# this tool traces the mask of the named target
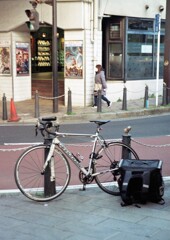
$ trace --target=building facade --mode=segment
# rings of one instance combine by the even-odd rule
[[[63,36],[59,40],[60,46],[59,53],[63,62],[62,71],[64,71],[64,89],[65,101],[67,104],[67,93],[69,88],[72,92],[72,102],[73,106],[87,106],[92,104],[95,68],[95,64],[102,64],[105,70],[108,88],[107,93],[108,98],[115,101],[123,98],[123,88],[127,87],[127,99],[136,99],[144,96],[145,86],[148,85],[151,94],[154,95],[158,94],[162,96],[164,57],[165,16],[166,10],[166,0],[157,0],[148,2],[144,0],[121,0],[117,1],[109,0],[57,0],[57,26]],[[35,58],[38,59],[39,67],[37,71],[43,72],[50,71],[49,56],[44,55],[42,47],[48,49],[50,42],[39,40],[33,43],[30,33],[25,23],[27,19],[24,11],[31,8],[29,1],[12,0],[2,1],[0,3],[0,48],[1,52],[0,89],[0,98],[5,93],[8,98],[13,97],[15,101],[19,101],[31,98],[32,92],[32,74]],[[37,8],[40,18],[41,23],[40,28],[42,28],[44,23],[50,27],[52,24],[52,6],[50,1],[39,1]],[[159,14],[161,21],[160,39],[158,34],[155,18]],[[33,56],[32,50],[35,44],[40,44],[39,49],[42,49],[38,56]],[[6,58],[3,57],[3,51],[6,52]],[[45,46],[41,46],[41,44],[48,44]],[[22,60],[22,65],[18,63]]]

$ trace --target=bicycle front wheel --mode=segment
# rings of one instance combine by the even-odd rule
[[[41,202],[48,201],[52,200],[61,195],[65,190],[69,184],[71,172],[69,163],[65,156],[59,150],[55,149],[54,153],[47,166],[44,173],[42,173],[43,168],[45,160],[51,146],[41,145],[37,145],[39,146],[34,146],[26,150],[19,158],[16,163],[14,175],[16,183],[21,192],[27,197],[32,200]]]
[[[127,158],[128,156],[128,159],[135,159],[139,160],[139,158],[137,154],[131,147],[120,142],[110,142],[106,147],[102,147],[98,152],[98,154],[102,157],[98,159],[97,159],[94,165],[94,172],[96,173],[100,173],[95,178],[95,180],[98,186],[104,191],[109,194],[117,196],[120,195],[119,187],[118,184],[118,180],[120,176],[118,170],[113,171],[109,171],[112,169],[117,168],[120,160],[125,157],[123,156],[125,153]]]

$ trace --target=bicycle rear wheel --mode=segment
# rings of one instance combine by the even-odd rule
[[[123,154],[126,154],[126,157],[128,157],[128,159],[135,159],[139,160],[139,158],[136,152],[129,146],[128,146],[123,143],[119,142],[110,142],[106,147],[102,147],[98,152],[99,155],[102,156],[100,159],[97,159],[94,165],[94,172],[97,173],[102,172],[94,178],[98,186],[104,191],[109,194],[117,196],[120,195],[118,183],[118,180],[120,176],[118,170],[113,171],[109,171],[112,169],[118,167],[119,162],[123,157],[124,159]]]
[[[15,168],[14,175],[16,183],[21,192],[27,197],[32,200],[41,202],[53,200],[59,196],[64,192],[68,185],[70,180],[71,173],[70,166],[67,159],[65,157],[59,150],[55,149],[53,156],[50,161],[44,173],[42,173],[43,167],[45,161],[45,157],[48,153],[50,146],[42,145],[37,145],[39,146],[34,146],[25,151],[19,158],[16,163]]]

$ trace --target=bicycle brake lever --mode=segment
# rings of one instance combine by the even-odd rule
[[[44,132],[44,128],[40,128],[38,125],[38,123],[35,127],[35,136],[39,135],[38,134],[38,130],[40,130],[42,136],[44,137],[45,136],[43,130]]]
[[[38,126],[36,124],[35,129],[35,136],[39,135],[38,134]]]

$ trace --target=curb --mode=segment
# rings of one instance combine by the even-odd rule
[[[87,114],[89,113],[84,113],[72,115],[64,115],[60,117],[58,117],[59,121],[64,123],[74,121],[74,122],[80,120],[81,122],[86,121],[92,120],[97,118],[98,119],[113,119],[139,117],[152,115],[156,115],[161,114],[170,113],[170,107],[160,107],[162,108],[154,109],[135,110],[134,110],[122,112],[118,112],[98,113],[93,113]]]
[[[76,108],[74,114],[67,115],[67,114],[62,112],[54,113],[45,113],[41,115],[43,116],[57,116],[58,121],[62,123],[72,123],[83,122],[87,122],[91,120],[102,119],[106,120],[107,119],[111,119],[109,120],[116,119],[129,118],[136,117],[140,117],[152,115],[156,115],[161,114],[170,113],[170,107],[164,106],[159,106],[161,107],[146,109],[137,109],[123,110],[119,110],[112,112],[94,112],[90,111],[90,108],[86,108],[83,112],[83,109],[79,109],[76,113]],[[0,120],[0,124],[7,125],[14,125],[19,124],[17,125],[24,124],[36,124],[37,120],[38,119],[31,116],[29,115],[31,114],[17,114],[20,116],[21,120],[17,122],[9,122],[6,120]]]
[[[21,194],[20,190],[18,189],[10,189],[8,190],[0,190],[0,198],[1,196],[12,195],[17,195]],[[73,190],[80,189],[82,188],[82,184],[80,185],[69,185],[66,190],[66,191],[69,190]],[[86,186],[86,189],[91,188],[99,188],[97,184],[90,184]],[[170,176],[165,176],[167,177],[163,177],[164,183],[170,183]]]

